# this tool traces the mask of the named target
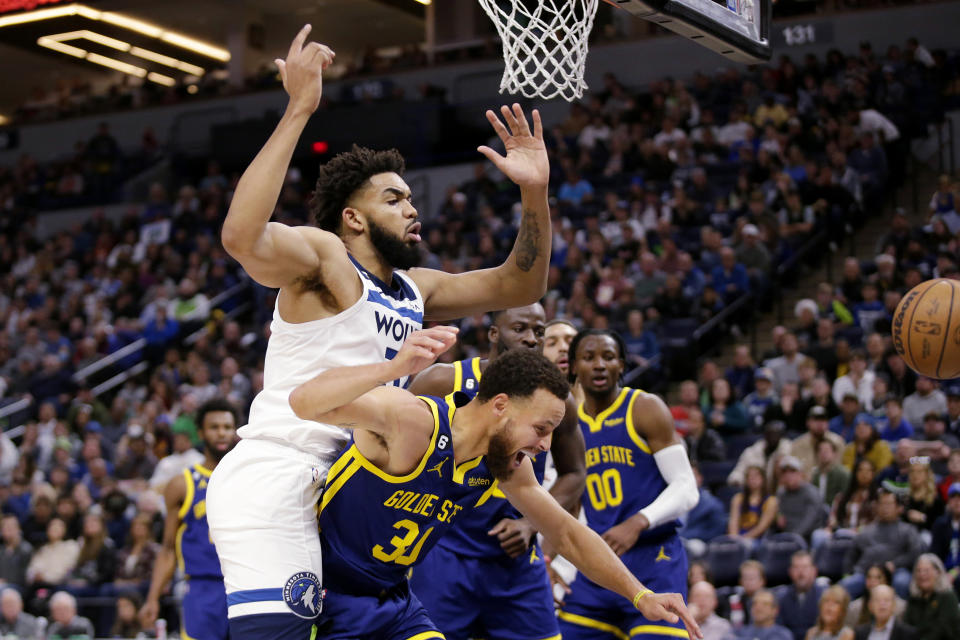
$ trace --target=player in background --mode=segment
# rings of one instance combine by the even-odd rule
[[[655,594],[641,584],[597,535],[566,512],[537,481],[530,459],[549,450],[553,431],[563,418],[569,387],[561,371],[535,350],[515,349],[498,356],[484,371],[476,396],[471,400],[464,394],[452,394],[445,399],[415,395],[382,382],[421,371],[455,343],[456,330],[449,327],[436,327],[411,335],[394,361],[328,370],[297,388],[289,399],[298,416],[353,429],[353,442],[332,467],[321,505],[320,522],[327,597],[317,637],[334,639],[401,640],[443,638],[407,584],[406,573],[449,531],[496,481],[510,502],[570,560],[599,583],[623,596],[650,619],[685,620],[694,637],[701,637],[679,594]]]
[[[571,373],[569,365],[569,348],[572,340],[579,330],[569,321],[564,319],[554,319],[546,324],[544,336],[543,354],[560,368],[566,374],[571,377],[571,392],[578,406],[583,400],[582,388]]]
[[[458,525],[442,538],[411,575],[409,585],[424,606],[433,622],[449,640],[466,640],[471,637],[501,640],[535,640],[560,638],[550,582],[532,523],[511,506],[495,481],[477,500],[472,509],[460,515]],[[516,349],[540,350],[543,345],[545,314],[543,307],[539,303],[495,313],[488,335],[492,347],[486,360],[477,357],[450,364],[434,364],[416,376],[408,389],[414,394],[444,397],[453,392],[462,392],[471,398],[476,395],[483,372],[500,356]],[[563,420],[554,432],[550,449],[558,475],[550,490],[551,495],[569,512],[579,509],[579,501],[584,489],[584,444],[577,420],[576,404],[571,395],[567,400]],[[535,456],[533,467],[537,481],[542,484],[548,451]]]
[[[279,290],[265,359],[264,388],[253,401],[248,424],[240,429],[241,443],[218,465],[208,487],[208,521],[224,574],[231,625],[236,617],[265,617],[264,624],[283,638],[283,624],[289,624],[291,636],[300,629],[304,610],[287,601],[288,586],[310,580],[319,605],[322,568],[320,542],[315,523],[317,502],[328,469],[349,436],[339,427],[298,419],[287,401],[293,388],[331,367],[387,361],[397,353],[409,333],[420,328],[424,319],[451,319],[534,302],[545,293],[551,237],[547,193],[550,170],[538,111],[533,111],[533,131],[518,104],[485,114],[507,150],[505,157],[485,146],[478,149],[520,188],[522,212],[518,237],[510,256],[498,267],[454,275],[416,267],[419,257],[420,227],[409,187],[401,177],[404,161],[396,151],[373,151],[356,147],[321,166],[311,210],[318,226],[290,227],[270,220],[299,136],[321,100],[322,71],[335,56],[327,46],[307,41],[309,24],[293,40],[287,58],[277,62],[290,101],[277,127],[239,181],[222,231],[223,246],[256,282]]]
[[[636,577],[654,591],[675,591],[687,596],[687,558],[678,533],[679,517],[697,505],[698,488],[682,442],[676,434],[671,413],[659,397],[619,384],[625,363],[624,340],[613,331],[592,329],[579,332],[570,345],[571,367],[583,389],[585,397],[578,414],[586,445],[586,491],[582,502],[588,526],[600,535]],[[637,638],[685,637],[683,624],[658,622],[627,606],[587,576],[578,574],[558,614],[564,640],[607,639],[611,635]]]
[[[227,621],[227,604],[222,572],[215,548],[210,539],[206,515],[206,496],[208,480],[214,468],[236,443],[236,409],[228,401],[215,398],[202,405],[197,411],[196,418],[203,445],[204,460],[171,479],[164,491],[166,514],[162,546],[154,566],[149,591],[140,612],[141,622],[145,628],[152,628],[159,613],[159,600],[179,568],[187,582],[187,589],[182,602],[181,636],[209,640],[226,640],[229,636]]]

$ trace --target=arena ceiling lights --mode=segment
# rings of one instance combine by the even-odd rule
[[[167,74],[172,70],[190,76],[203,76],[207,71],[203,61],[218,65],[230,61],[230,53],[225,49],[172,30],[117,12],[100,11],[82,4],[70,4],[9,15],[0,15],[0,28],[45,26],[49,22],[61,26],[68,22],[70,26],[78,26],[78,22],[87,28],[54,33],[42,32],[35,40],[35,44],[50,50],[166,86],[174,86],[176,79]],[[179,49],[181,56],[168,55],[155,50],[159,48],[173,54]],[[192,61],[180,59],[188,56]]]

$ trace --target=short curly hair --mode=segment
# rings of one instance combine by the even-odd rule
[[[543,389],[563,400],[567,398],[570,388],[560,369],[540,353],[529,349],[516,349],[503,353],[489,363],[481,378],[476,397],[483,403],[502,393],[515,398],[529,398],[539,389]]]
[[[310,202],[310,211],[317,225],[322,229],[339,234],[341,227],[342,212],[349,200],[373,175],[390,172],[402,174],[405,168],[405,162],[401,154],[395,149],[380,151],[354,145],[350,151],[338,154],[328,162],[320,167],[313,197]]]

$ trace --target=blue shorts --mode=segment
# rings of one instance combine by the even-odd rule
[[[227,602],[223,578],[190,577],[187,582],[187,589],[182,602],[182,613],[181,636],[182,640],[225,640],[230,637],[227,619]]]
[[[317,621],[301,618],[292,614],[280,613],[268,613],[233,617],[229,619],[230,636],[232,640],[315,640],[317,632]]]
[[[445,637],[430,620],[419,599],[411,591],[406,582],[381,595],[353,595],[327,588],[323,610],[317,621],[318,629],[316,640],[424,640]]]
[[[432,620],[449,640],[465,640],[469,638],[484,638],[489,640],[559,640],[560,630],[556,617],[550,583],[539,548],[535,546],[514,560],[505,555],[500,559],[478,558],[460,555],[438,545],[431,550],[423,561],[413,568],[410,583],[411,588],[424,605]]]
[[[577,578],[571,586],[572,593],[566,596],[562,609],[558,614],[563,640],[621,640],[641,638],[652,640],[662,640],[669,637],[689,638],[682,621],[672,624],[661,621],[650,621],[643,616],[622,596],[604,589],[578,573]],[[679,536],[672,535],[657,543],[639,544],[622,556],[622,561],[645,586],[655,592],[677,592],[687,596],[687,558]]]

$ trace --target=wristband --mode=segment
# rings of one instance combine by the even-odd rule
[[[638,609],[639,601],[645,596],[653,593],[653,591],[649,589],[644,588],[636,594],[633,600],[633,605],[635,609]]]

